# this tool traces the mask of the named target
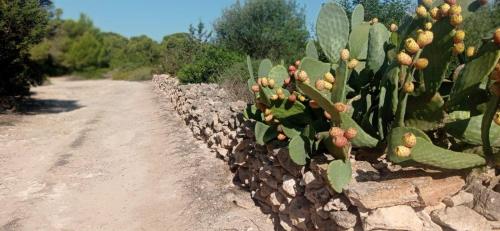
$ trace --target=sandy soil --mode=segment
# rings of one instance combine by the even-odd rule
[[[88,81],[71,81],[65,78],[50,79],[53,84],[35,88],[34,100],[27,104],[22,114],[0,115],[0,230],[273,230],[272,222],[255,207],[247,194],[231,184],[232,176],[224,162],[215,158],[202,144],[194,139],[177,115],[154,93],[152,84],[148,82],[127,82],[106,80]]]

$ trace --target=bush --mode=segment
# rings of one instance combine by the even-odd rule
[[[0,68],[0,96],[12,96],[27,95],[29,92],[30,85],[34,85],[41,84],[43,80],[43,75],[41,67],[35,62],[31,60],[29,51],[31,46],[41,41],[45,35],[49,17],[48,7],[50,3],[45,1],[31,0],[0,0]]]
[[[304,9],[299,6],[295,0],[246,0],[243,5],[238,2],[234,4],[229,8],[224,11],[222,16],[215,23],[214,28],[216,36],[216,41],[223,46],[249,55],[253,57],[260,58],[268,57],[275,60],[282,59],[292,62],[292,58],[301,57],[304,50],[304,45],[309,35],[306,25]]]
[[[194,54],[200,45],[187,33],[178,33],[167,36],[165,36],[161,44],[162,55],[161,66],[161,70],[166,73],[173,75],[176,75],[179,70],[184,66],[192,62],[194,58]]]
[[[113,80],[119,80],[138,81],[151,80],[152,76],[152,69],[154,68],[148,67],[142,67],[134,69],[117,70],[110,73],[110,76],[111,74]]]
[[[197,54],[193,62],[182,67],[178,73],[178,77],[182,83],[192,83],[213,82],[217,82],[217,77],[221,75],[227,68],[231,67],[235,63],[244,61],[243,56],[238,53],[231,51],[209,44],[205,44],[202,48],[201,52]]]
[[[247,102],[253,102],[253,95],[248,91],[247,82],[250,77],[247,67],[247,64],[243,62],[239,62],[234,64],[223,72],[218,78],[217,81],[220,86],[225,89],[229,96],[232,101],[241,100]]]

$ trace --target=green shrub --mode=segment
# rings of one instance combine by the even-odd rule
[[[41,3],[37,0],[0,0],[0,83],[0,96],[14,96],[25,95],[29,93],[30,85],[42,84],[43,78],[43,74],[38,63],[31,60],[29,50],[31,46],[41,41],[45,35],[49,17],[48,10],[50,3],[44,1]]]
[[[182,67],[178,73],[178,77],[182,83],[188,83],[216,82],[218,76],[220,76],[225,70],[227,68],[231,67],[234,63],[241,62],[245,59],[238,53],[221,48],[210,44],[205,44],[202,48],[201,52],[197,54],[193,62]]]
[[[224,89],[225,89],[228,94],[229,98],[233,101],[240,100],[247,102],[253,102],[253,96],[247,89],[247,82],[250,77],[247,67],[247,64],[243,62],[239,62],[234,64],[230,67],[225,70],[217,79],[218,84]]]
[[[160,62],[162,72],[167,73],[172,75],[176,75],[179,70],[184,66],[192,62],[194,58],[194,55],[200,45],[187,33],[178,33],[167,36],[165,36],[161,44],[162,59]]]
[[[140,67],[140,68],[125,70],[117,70],[110,73],[110,76],[111,74],[113,80],[119,80],[138,81],[151,80],[152,76],[152,72],[153,68],[149,67]]]

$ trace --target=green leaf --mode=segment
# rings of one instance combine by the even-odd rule
[[[342,129],[355,128],[357,131],[357,136],[353,139],[351,141],[353,147],[358,147],[373,148],[377,146],[378,142],[378,140],[374,138],[364,131],[348,114],[344,113],[340,113],[341,121],[341,127]]]
[[[429,62],[428,66],[423,71],[423,83],[425,87],[425,95],[430,96],[434,95],[438,90],[445,77],[446,71],[451,61],[452,52],[451,48],[453,45],[453,35],[452,31],[454,27],[450,25],[449,20],[440,20],[433,25],[432,30],[434,37],[433,42],[424,48],[421,54],[420,58],[427,58]]]
[[[388,154],[391,161],[397,163],[402,163],[407,161],[411,161],[430,166],[443,169],[464,169],[484,165],[486,162],[484,158],[478,155],[458,152],[451,151],[434,145],[426,135],[418,129],[406,127],[399,127],[393,129],[389,138],[388,149]],[[416,136],[417,143],[411,150],[411,155],[408,157],[398,157],[394,152],[395,148],[400,145],[403,145],[403,135],[407,132],[411,132]]]
[[[252,62],[250,56],[247,55],[247,66],[249,73],[250,79],[253,79],[255,82],[255,78],[254,75]]]
[[[483,119],[483,115],[479,115],[464,119],[463,119],[448,123],[445,126],[446,131],[450,134],[455,138],[467,143],[477,145],[484,145],[481,136],[481,126]],[[500,147],[500,126],[491,126],[489,129],[489,139],[491,143],[491,146]],[[490,124],[491,124],[493,117],[487,118],[484,120]]]
[[[277,131],[275,127],[272,127],[265,124],[261,122],[256,122],[255,129],[255,131],[256,143],[260,145],[264,145],[268,142],[273,139],[277,136]]]
[[[259,66],[258,75],[259,79],[261,77],[268,77],[268,75],[273,66],[272,61],[268,59],[263,59],[265,60],[262,60]]]
[[[359,4],[357,5],[356,5],[352,13],[351,18],[351,27],[353,28],[358,25],[364,22],[364,9],[363,5]]]
[[[289,149],[289,153],[290,157],[294,163],[301,166],[306,164],[306,160],[308,157],[306,150],[306,145],[304,140],[302,136],[298,135],[300,136],[294,136],[291,140],[288,147]]]
[[[349,23],[347,16],[343,8],[337,4],[332,2],[328,2],[322,5],[317,21],[316,28],[317,36],[321,47],[330,61],[332,63],[336,63],[339,58],[340,53],[341,49],[345,48],[348,41],[349,31],[350,30]]]
[[[351,164],[349,160],[350,159],[344,160],[342,160],[338,159],[340,160],[335,160],[329,163],[328,167],[327,172],[328,179],[331,186],[337,193],[342,193],[342,191],[349,183],[351,179],[352,175],[352,171]]]
[[[354,26],[350,34],[349,39],[349,44],[350,56],[359,60],[366,59],[368,50],[368,45],[369,33],[371,26],[369,23],[361,23],[360,25]]]
[[[289,76],[289,75],[286,68],[284,66],[280,65],[273,67],[269,72],[268,77],[274,79],[276,83],[276,87],[280,86],[280,87],[284,84],[285,78],[286,80]]]
[[[326,73],[330,71],[330,64],[319,61],[319,60],[308,57],[306,57],[301,60],[301,63],[299,67],[299,71],[305,71],[310,79],[310,83],[314,84],[317,80],[322,79]]]
[[[306,49],[306,57],[307,57],[315,59],[319,59],[319,56],[316,47],[315,42],[314,40],[310,40],[307,42]]]
[[[500,58],[500,51],[497,47],[493,42],[487,42],[479,51],[476,57],[471,61],[465,64],[464,69],[460,73],[458,78],[455,82],[450,95],[450,103],[446,105],[450,106],[458,104],[464,101],[468,98],[472,96],[471,93],[478,89],[479,85],[487,78],[488,74],[492,72],[496,64]]]
[[[373,74],[377,72],[383,64],[385,60],[385,54],[384,45],[387,40],[389,35],[390,35],[388,31],[384,25],[380,23],[375,23],[370,29],[369,33],[368,50],[368,54],[367,59],[366,68],[373,71]]]

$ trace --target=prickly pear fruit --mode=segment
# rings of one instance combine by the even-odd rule
[[[314,100],[310,100],[309,102],[309,106],[314,109],[318,109],[319,107],[318,103]]]
[[[348,139],[343,136],[336,136],[332,138],[332,140],[335,146],[339,148],[343,148],[344,147],[348,144]]]
[[[301,63],[301,61],[300,60],[296,60],[294,64],[295,64],[296,67],[299,67]]]
[[[416,141],[417,143],[416,137],[413,133],[409,132],[403,135],[402,139],[404,146],[409,147],[407,148],[412,148],[416,145]]]
[[[408,53],[413,54],[414,54],[420,50],[420,47],[413,38],[409,38],[405,40],[405,48]]]
[[[308,79],[308,76],[306,72],[302,70],[298,73],[297,77],[299,81],[304,82]]]
[[[415,63],[415,67],[417,70],[421,70],[425,69],[428,65],[428,59],[424,58],[421,58],[417,59]]]
[[[357,59],[353,59],[349,61],[347,66],[348,66],[349,69],[353,69],[358,65],[359,61]]]
[[[273,119],[274,118],[272,114],[265,116],[265,121],[267,122],[271,122]]]
[[[439,9],[439,12],[442,17],[448,16],[449,8],[450,10],[450,5],[446,3],[445,3],[441,5]]]
[[[404,92],[410,94],[408,93],[412,93],[414,90],[414,86],[413,82],[406,82],[403,87]]]
[[[326,119],[331,120],[331,115],[326,111],[324,111],[324,115]]]
[[[281,95],[279,94],[283,94],[283,89],[282,88],[278,88],[277,90],[276,88],[276,92],[275,90],[276,94]]]
[[[334,106],[334,107],[337,112],[346,112],[347,110],[347,105],[343,104],[345,103],[337,102],[339,103],[335,103]]]
[[[285,138],[287,138],[285,134],[281,133],[280,132],[277,136],[277,138],[279,141],[283,141],[287,139]]]
[[[439,20],[440,18],[440,10],[436,7],[433,8],[429,11],[431,16],[434,20]]]
[[[251,88],[254,93],[256,93],[260,91],[260,89],[258,85],[256,84],[254,84],[254,86],[253,84]]]
[[[432,7],[433,1],[431,0],[422,0],[422,4],[423,4],[427,7],[429,8]]]
[[[344,130],[339,127],[331,127],[329,131],[329,135],[332,137],[343,136],[344,134]]]
[[[333,84],[330,83],[326,81],[324,81],[324,88],[327,90],[331,90],[333,88]]]
[[[467,57],[471,57],[474,56],[475,52],[475,47],[471,46],[467,48],[466,51],[466,55]]]
[[[396,32],[398,30],[398,26],[396,24],[392,23],[390,26],[390,28],[389,28],[391,32]]]
[[[449,13],[450,15],[459,14],[462,12],[462,9],[460,5],[456,4],[457,5],[452,5],[449,10]]]
[[[416,10],[416,14],[420,17],[426,17],[428,13],[426,8],[422,5],[421,5],[417,7]]]
[[[425,31],[426,30],[431,30],[432,29],[432,25],[434,25],[430,22],[428,22],[424,24]]]
[[[319,91],[323,91],[325,88],[325,81],[323,80],[317,80],[315,84],[315,86]]]
[[[270,88],[274,88],[275,84],[275,80],[273,79],[269,79],[268,82],[268,84]]]
[[[273,100],[273,101],[278,99],[279,98],[277,94],[272,94],[274,95],[271,95],[270,99]]]
[[[349,128],[343,133],[345,134],[343,134],[345,138],[347,138],[349,140],[354,139],[352,138],[356,137],[357,134],[357,130],[354,128]]]
[[[493,71],[490,75],[490,80],[492,80],[494,82],[499,82],[500,80],[500,63],[497,63],[494,70]]]
[[[403,52],[401,52],[397,55],[397,59],[400,65],[404,65],[408,66],[412,64],[412,59],[409,55],[402,51]]]
[[[495,32],[493,37],[494,41],[494,43],[498,46],[500,46],[500,28],[497,28]]]
[[[432,31],[428,30],[424,31],[420,32],[422,33],[418,33],[417,38],[417,43],[419,46],[420,47],[424,47],[432,43],[434,35]]]
[[[341,60],[346,61],[350,58],[350,53],[348,49],[343,49],[340,54]]]
[[[463,18],[461,14],[455,14],[450,16],[450,24],[456,27],[457,26],[458,26],[463,22]]]
[[[267,87],[269,84],[268,78],[264,77],[261,79],[261,84],[263,87]]]
[[[292,103],[295,103],[297,99],[297,96],[295,94],[291,94],[288,98],[288,101]]]
[[[264,115],[267,116],[272,114],[272,110],[267,108],[264,110]]]
[[[396,156],[401,157],[406,157],[410,156],[411,152],[412,151],[408,148],[402,145],[395,147],[394,154],[395,152]]]
[[[332,84],[335,82],[335,78],[330,72],[326,72],[328,73],[325,73],[324,78],[324,80]]]
[[[291,78],[289,77],[285,79],[284,82],[285,85],[289,85],[291,82]]]
[[[465,36],[465,32],[462,30],[457,30],[454,35],[453,39],[454,43],[459,43],[464,41]]]
[[[278,98],[279,100],[283,100],[287,97],[283,94],[278,94]]]
[[[296,71],[297,69],[294,65],[290,65],[288,68],[288,71]]]
[[[465,46],[463,42],[459,42],[461,43],[455,43],[452,49],[453,54],[457,55],[463,53],[465,49]]]
[[[299,101],[303,102],[307,99],[302,95],[301,95],[298,97]]]
[[[496,112],[496,113],[493,120],[495,123],[496,124],[499,126],[500,126],[500,112]]]
[[[378,23],[379,19],[378,21],[378,18],[374,17],[376,18],[373,18],[370,22],[371,25]]]
[[[445,0],[445,2],[451,6],[456,5],[456,0]]]

